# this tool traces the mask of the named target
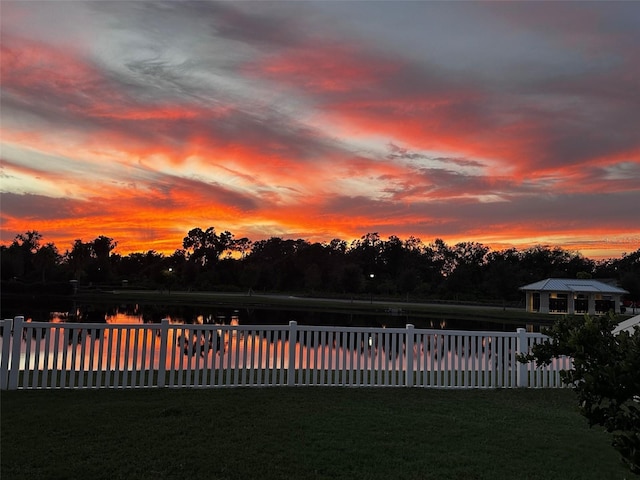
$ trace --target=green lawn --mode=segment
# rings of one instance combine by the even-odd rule
[[[339,478],[350,479],[485,479],[596,480],[629,478],[610,444],[610,437],[598,429],[588,429],[585,419],[576,412],[573,392],[566,390],[458,390],[285,387],[278,388],[106,390],[1,392],[1,479],[14,479],[286,479]]]

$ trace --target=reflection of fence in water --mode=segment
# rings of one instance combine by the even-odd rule
[[[113,326],[107,325],[44,323],[24,323],[22,330],[22,347],[13,337],[12,348],[14,353],[10,358],[18,360],[22,385],[47,387],[102,386],[116,385],[115,372],[152,370],[157,367],[159,356],[159,337],[156,330],[142,325]],[[6,361],[12,369],[11,359]]]
[[[488,332],[461,332],[415,329],[409,325],[405,328],[315,327],[299,326],[293,322],[288,326],[173,325],[166,321],[159,325],[131,325],[23,323],[22,341],[12,344],[13,355],[5,356],[6,334],[2,338],[3,363],[8,366],[11,357],[19,359],[21,385],[51,387],[82,386],[116,386],[189,385],[204,386],[227,385],[359,385],[489,387],[508,387],[522,384],[517,375],[528,374],[527,384],[533,386],[559,386],[559,369],[570,367],[567,361],[558,361],[542,370],[520,365],[516,361],[517,351],[545,338],[539,334]],[[290,339],[296,347],[290,349]]]

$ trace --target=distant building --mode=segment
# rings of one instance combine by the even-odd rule
[[[621,296],[630,292],[602,281],[591,279],[570,279],[548,278],[519,288],[526,293],[526,308],[528,312],[560,314],[603,314],[612,310],[619,314],[621,310]]]

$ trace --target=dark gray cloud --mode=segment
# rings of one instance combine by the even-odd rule
[[[209,203],[213,206],[225,205],[243,212],[250,212],[259,208],[260,200],[256,195],[242,193],[211,181],[170,176],[166,176],[150,187],[161,194],[155,201],[162,208],[188,208],[191,201],[198,201],[197,208]]]
[[[47,69],[39,71],[28,79],[25,74],[31,67],[17,57],[10,75],[4,77],[2,105],[10,113],[37,118],[43,128],[60,127],[93,135],[107,133],[131,140],[135,144],[149,144],[160,150],[173,149],[178,145],[187,145],[194,136],[208,139],[213,146],[224,148],[242,143],[258,153],[301,161],[326,157],[339,148],[336,142],[275,108],[261,108],[257,105],[236,105],[231,101],[226,105],[224,97],[218,102],[205,102],[196,95],[186,95],[176,98],[175,93],[186,89],[186,85],[178,86],[174,91],[171,86],[180,84],[180,66],[173,66],[163,62],[140,61],[127,67],[155,79],[146,86],[145,95],[138,95],[139,86],[130,86],[127,75],[105,70],[98,64],[82,64],[77,68],[86,78],[79,77],[63,83],[59,83],[60,73],[49,72],[49,68],[62,71],[64,65],[51,58]],[[6,48],[8,55],[18,57],[22,54],[8,44]]]
[[[531,227],[548,232],[580,235],[591,230],[602,232],[608,228],[617,229],[620,224],[629,223],[630,230],[634,230],[634,222],[637,216],[636,205],[640,204],[640,194],[636,192],[599,195],[597,201],[589,194],[569,194],[520,196],[504,202],[479,202],[468,199],[416,202],[405,204],[393,201],[375,200],[361,196],[353,197],[335,197],[324,204],[323,214],[358,218],[373,210],[379,213],[378,217],[385,221],[363,225],[369,231],[379,231],[385,234],[396,234],[400,232],[419,232],[419,236],[464,236],[467,231],[475,231],[478,241],[483,241],[481,231],[488,238],[493,236],[495,232],[510,224],[526,230]]]
[[[103,207],[88,201],[66,198],[53,198],[49,196],[28,193],[20,194],[8,192],[0,192],[0,204],[2,207],[2,214],[3,218],[20,218],[30,221],[64,220],[73,219],[81,212],[83,217],[97,216]]]
[[[639,4],[635,2],[594,3],[354,2],[8,2],[3,3],[2,36],[2,116],[7,186],[3,191],[3,216],[13,229],[31,219],[53,228],[75,218],[87,228],[95,218],[114,231],[125,233],[117,218],[132,207],[137,218],[171,217],[171,210],[180,212],[166,229],[149,220],[145,230],[165,235],[204,212],[248,231],[327,231],[312,218],[341,225],[362,231],[408,232],[422,237],[503,232],[508,237],[510,228],[529,233],[614,230],[630,231],[631,205],[638,205],[640,152],[640,53]],[[84,187],[94,181],[94,193]]]

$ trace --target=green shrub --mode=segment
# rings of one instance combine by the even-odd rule
[[[612,443],[631,472],[640,476],[640,330],[637,326],[633,333],[625,332],[615,334],[611,333],[618,322],[614,315],[599,317],[565,317],[555,322],[551,328],[544,331],[550,338],[543,343],[534,346],[529,354],[521,356],[519,360],[523,362],[535,361],[540,365],[548,365],[553,358],[564,355],[573,357],[573,368],[562,372],[562,378],[565,383],[572,386],[577,395],[580,411],[587,419],[590,426],[601,425],[613,436]]]

